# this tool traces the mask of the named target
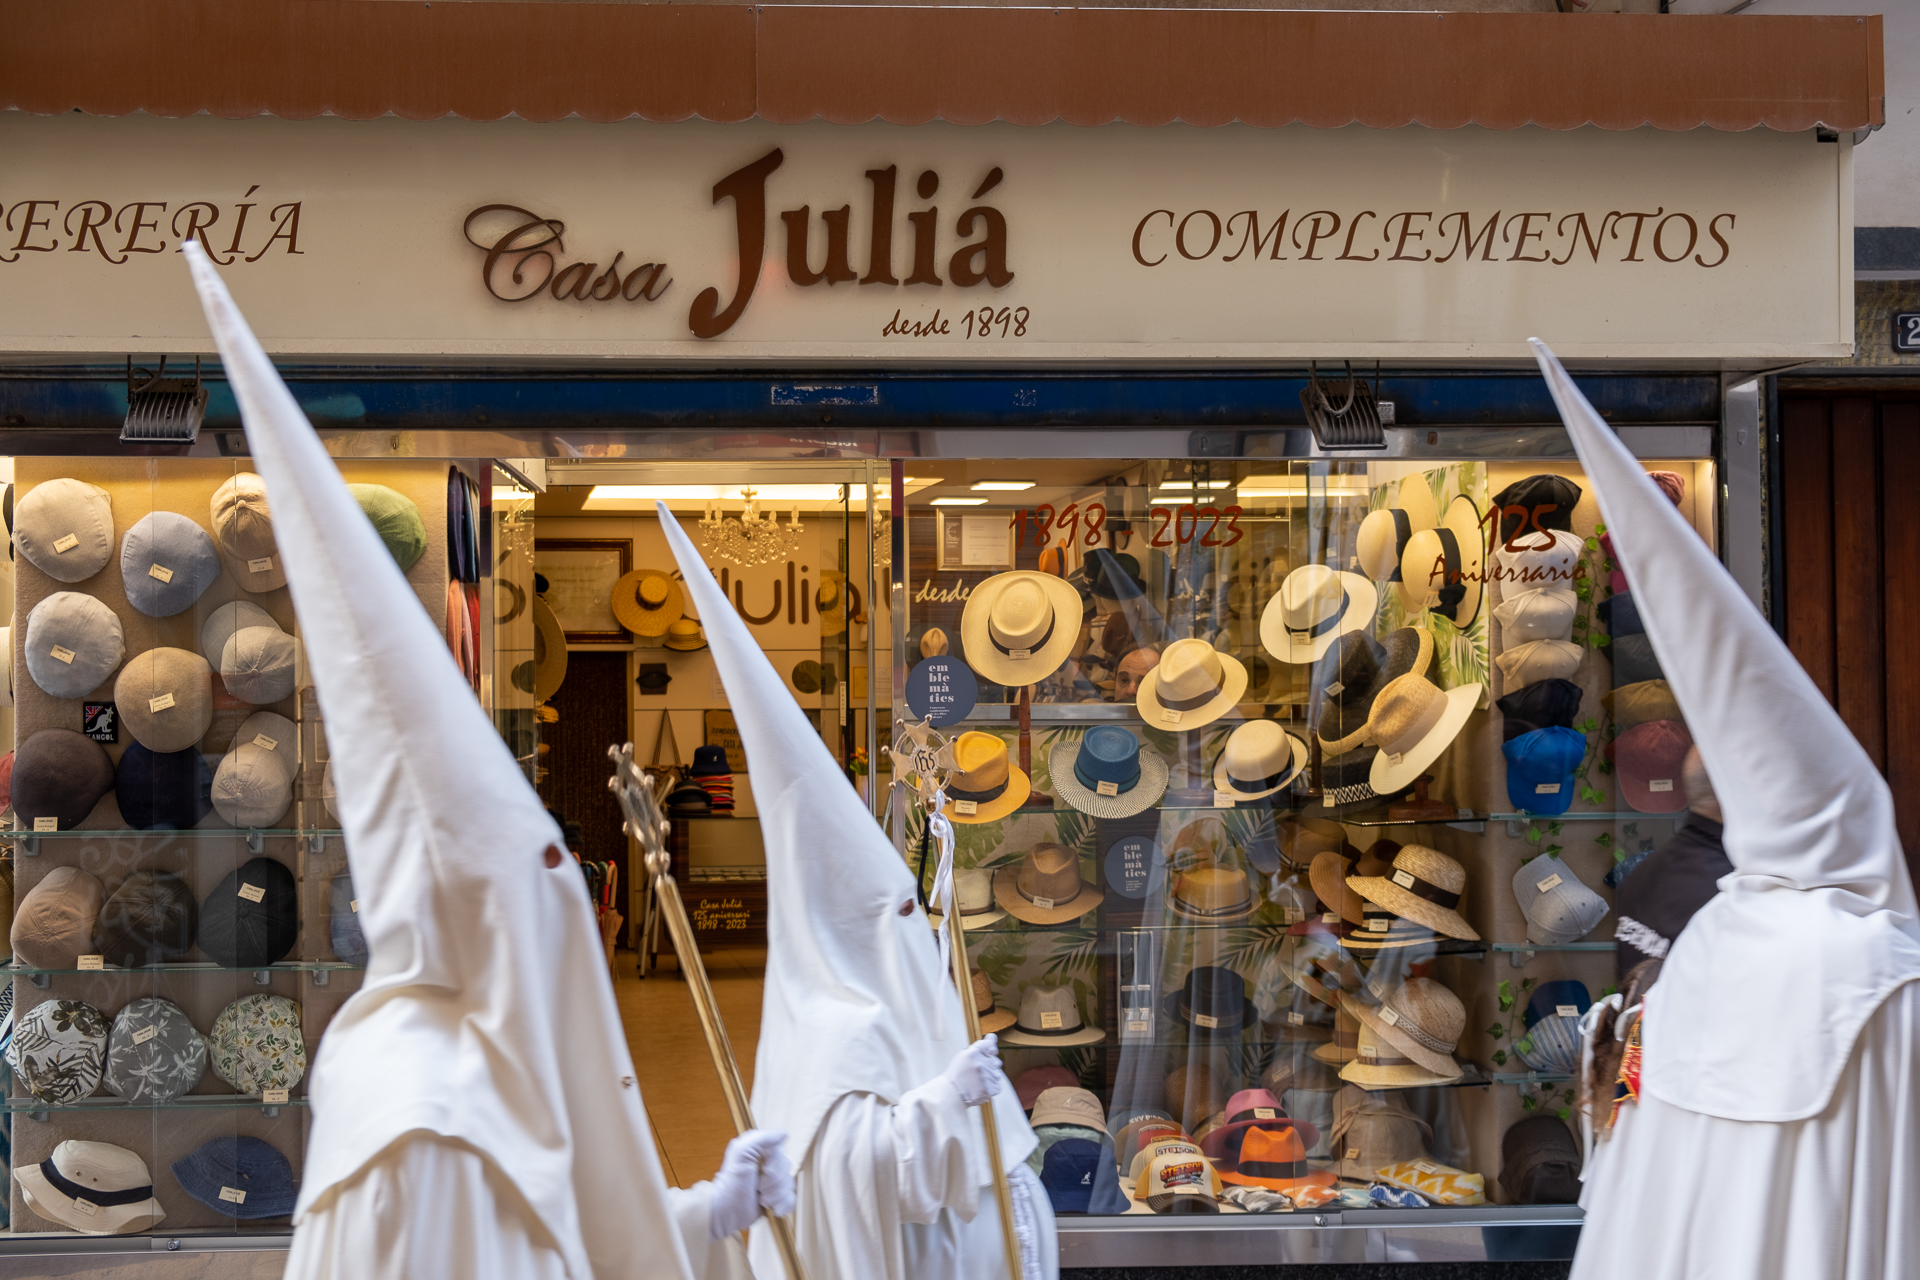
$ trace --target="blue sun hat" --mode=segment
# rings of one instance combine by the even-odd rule
[[[251,1136],[227,1136],[213,1139],[170,1166],[179,1185],[194,1199],[224,1215],[242,1219],[269,1219],[291,1216],[298,1194],[289,1159],[269,1143]]]
[[[220,575],[221,565],[213,537],[192,519],[177,512],[157,511],[140,518],[122,539],[120,560],[123,583],[130,605],[144,614],[157,617],[172,616],[191,608]]]

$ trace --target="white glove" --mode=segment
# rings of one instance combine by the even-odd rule
[[[787,1134],[778,1130],[755,1130],[745,1132],[728,1143],[720,1169],[710,1183],[710,1235],[715,1241],[753,1226],[763,1206],[778,1217],[791,1213],[796,1203],[791,1166],[783,1150]]]
[[[943,1074],[954,1086],[965,1104],[969,1106],[981,1105],[1008,1085],[998,1056],[997,1036],[988,1034],[956,1054]]]

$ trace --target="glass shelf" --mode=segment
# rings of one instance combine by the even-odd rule
[[[1521,1073],[1490,1073],[1487,1079],[1496,1084],[1512,1084],[1517,1085],[1571,1083],[1575,1077],[1570,1074],[1529,1072]]]
[[[1587,941],[1562,944],[1539,944],[1530,942],[1489,944],[1493,952],[1505,953],[1566,952],[1613,952],[1618,948],[1615,941]]]
[[[176,962],[134,967],[109,965],[99,969],[81,969],[75,966],[48,968],[33,967],[10,964],[0,965],[0,977],[61,974],[138,975],[193,975],[198,974],[363,971],[366,966],[343,962],[311,960],[277,962],[271,965],[247,967],[225,967],[209,962]]]
[[[282,1106],[305,1108],[310,1104],[306,1095],[291,1096],[286,1103],[264,1103],[258,1096],[233,1094],[229,1095],[182,1095],[166,1103],[134,1102],[111,1096],[96,1096],[69,1103],[47,1103],[28,1097],[7,1098],[0,1102],[0,1114],[39,1116],[52,1113],[97,1112],[123,1113],[145,1111],[221,1111],[258,1107],[271,1116]]]
[[[12,829],[0,834],[10,841],[29,837],[43,839],[105,838],[230,838],[262,837],[266,838],[343,837],[341,829],[239,829],[235,828],[149,829],[73,829],[53,831],[36,831],[25,829]]]

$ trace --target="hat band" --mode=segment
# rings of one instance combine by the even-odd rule
[[[1293,1121],[1281,1107],[1263,1107],[1243,1109],[1230,1115],[1228,1119],[1228,1124],[1257,1123],[1275,1126],[1283,1125],[1291,1126]],[[1271,1113],[1266,1116],[1259,1115],[1259,1110]]]
[[[949,800],[956,801],[966,801],[978,804],[986,803],[997,799],[1005,793],[1009,784],[1010,779],[996,786],[977,791],[967,790],[952,786],[946,787],[946,793]]]
[[[1389,875],[1389,882],[1415,896],[1446,909],[1453,909],[1461,900],[1461,893],[1446,890],[1401,868],[1395,868]]]
[[[1450,704],[1449,699],[1424,681],[1418,681],[1416,686],[1426,691],[1427,700],[1415,720],[1390,741],[1376,733],[1374,740],[1389,757],[1390,763],[1398,763],[1399,759],[1417,747],[1442,721]]]
[[[119,1191],[102,1191],[67,1180],[58,1170],[53,1159],[50,1158],[40,1163],[39,1168],[49,1185],[71,1200],[83,1200],[101,1208],[138,1204],[153,1198],[153,1189],[151,1185]]]
[[[1182,896],[1176,887],[1174,898],[1176,907],[1181,913],[1193,917],[1208,918],[1229,916],[1249,909],[1250,897],[1241,897],[1223,905],[1201,906]]]
[[[1249,780],[1236,777],[1229,771],[1227,777],[1232,789],[1244,792],[1267,791],[1279,786],[1292,772],[1290,759],[1288,765],[1276,772],[1262,778]]]
[[[1018,649],[1002,644],[990,623],[988,630],[988,639],[995,649],[1004,656],[1012,657],[1017,653],[1023,653],[1029,656],[1034,652],[1045,647],[1055,630],[1056,618],[1050,614],[1047,630],[1038,641]]]
[[[1218,697],[1225,691],[1225,684],[1219,681],[1213,681],[1210,688],[1193,697],[1174,699],[1163,695],[1158,697],[1159,704],[1166,709],[1181,711],[1191,710],[1204,706]]]
[[[1243,1157],[1237,1162],[1236,1171],[1242,1176],[1273,1179],[1293,1179],[1305,1176],[1311,1171],[1307,1161],[1277,1162],[1248,1160]]]
[[[1197,1015],[1192,1008],[1184,991],[1177,1006],[1183,1019],[1192,1023],[1196,1017],[1203,1016],[1214,1018],[1218,1026],[1214,1028],[1202,1028],[1212,1030],[1221,1027],[1237,1027],[1243,1024],[1244,1005],[1230,1015],[1217,1017],[1213,1015]]]
[[[1400,583],[1403,579],[1400,563],[1406,546],[1411,536],[1410,518],[1404,510],[1397,508],[1388,508],[1395,527],[1395,548],[1394,567],[1386,580]]]
[[[1439,590],[1435,611],[1450,616],[1455,613],[1466,595],[1466,584],[1462,576],[1462,563],[1457,536],[1451,530],[1441,525],[1435,532],[1441,544],[1445,569],[1445,582]]]
[[[1073,883],[1074,887],[1073,892],[1065,897],[1049,897],[1029,893],[1025,887],[1019,883],[1019,875],[1014,877],[1014,887],[1019,896],[1028,902],[1037,904],[1043,900],[1051,905],[1040,909],[1058,909],[1065,908],[1081,895],[1082,884],[1076,871]]]
[[[1336,627],[1347,611],[1351,603],[1352,597],[1343,589],[1339,607],[1330,615],[1306,629],[1286,628],[1290,641],[1296,645],[1308,643],[1331,631]]]
[[[1394,1025],[1394,1030],[1403,1034],[1424,1048],[1439,1054],[1451,1054],[1456,1045],[1443,1040],[1422,1029],[1415,1020],[1414,1016],[1394,1005],[1389,1004],[1383,1007],[1392,1009],[1398,1020]]]
[[[1024,1035],[1029,1035],[1037,1037],[1062,1037],[1077,1034],[1085,1029],[1077,1022],[1072,1026],[1064,1026],[1065,1018],[1062,1018],[1063,1026],[1056,1029],[1035,1029],[1029,1026],[1023,1021],[1017,1021],[1015,1028]]]
[[[1370,1056],[1361,1052],[1358,1056],[1361,1065],[1383,1067],[1390,1067],[1411,1066],[1425,1068],[1411,1058],[1395,1055],[1376,1053]]]

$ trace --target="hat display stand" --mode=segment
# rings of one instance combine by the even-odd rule
[[[1018,730],[1018,756],[1020,769],[1031,779],[1032,775],[1031,751],[1033,687],[1029,685],[1019,688],[1016,706]],[[1022,807],[1029,808],[1053,808],[1055,802],[1052,796],[1038,792],[1031,792]]]
[[[1432,774],[1423,774],[1414,781],[1412,794],[1389,806],[1387,812],[1390,821],[1414,823],[1452,820],[1459,815],[1456,807],[1431,797],[1427,792],[1434,779]]]

